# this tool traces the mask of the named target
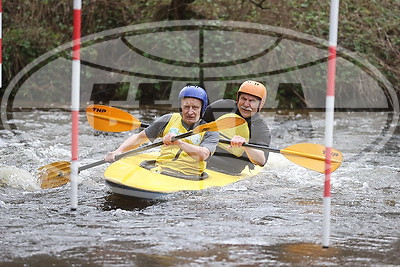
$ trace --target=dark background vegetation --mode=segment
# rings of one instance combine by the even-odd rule
[[[82,0],[82,36],[88,35],[109,29],[135,24],[166,20],[203,19],[252,22],[281,27],[309,34],[327,40],[329,33],[329,19],[330,1],[298,0],[150,0],[122,0],[118,1],[100,0]],[[29,63],[45,53],[60,45],[71,41],[72,33],[72,14],[73,0],[3,0],[3,86],[1,94],[15,75]],[[400,62],[400,0],[340,0],[340,16],[338,40],[338,45],[355,52],[365,58],[382,72],[399,94]]]

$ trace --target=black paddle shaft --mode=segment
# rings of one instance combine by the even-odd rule
[[[131,150],[115,156],[116,161],[125,157],[134,155],[149,149],[160,146],[164,144],[163,141],[159,141],[148,145]],[[78,168],[78,172],[97,166],[104,164],[108,162],[104,160],[100,160],[100,161],[95,162],[82,166]],[[175,136],[171,139],[171,141],[175,141],[192,135],[194,131],[190,131],[185,133]]]
[[[151,125],[146,123],[141,122],[140,127],[145,128],[149,127]]]
[[[244,143],[243,146],[250,147],[250,148],[254,148],[270,152],[279,153],[280,153],[280,149],[268,147],[269,146],[260,145],[249,143]],[[230,144],[230,140],[224,139],[219,139],[220,144],[221,143]]]

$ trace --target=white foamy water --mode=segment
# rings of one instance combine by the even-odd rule
[[[26,191],[35,191],[40,189],[40,186],[38,185],[37,178],[31,174],[31,173],[26,170],[15,167],[1,167],[0,165],[0,186],[8,186],[13,188],[20,189]]]
[[[298,166],[279,154],[272,154],[264,171],[257,176],[220,188],[213,188],[197,192],[182,192],[167,197],[165,201],[147,202],[112,194],[105,185],[102,176],[107,164],[81,172],[78,211],[70,211],[70,185],[42,191],[36,184],[35,172],[38,167],[54,162],[70,159],[70,130],[68,113],[59,111],[49,112],[16,113],[14,131],[1,131],[0,194],[0,212],[2,216],[0,227],[2,241],[0,253],[1,263],[54,265],[79,264],[132,266],[137,265],[206,265],[212,262],[215,266],[260,265],[361,265],[392,266],[399,265],[400,229],[400,157],[396,142],[387,142],[389,132],[379,138],[379,134],[386,129],[379,114],[336,114],[334,147],[343,153],[344,159],[342,166],[331,175],[332,192],[331,231],[331,249],[321,249],[322,229],[322,202],[324,175]],[[105,152],[115,149],[130,133],[99,133],[91,129],[82,113],[80,129],[80,165],[88,164],[103,158]],[[281,149],[296,143],[324,143],[324,119],[313,117],[313,132],[310,137],[299,134],[294,121],[284,125],[275,123],[271,114],[265,114],[273,133],[271,146]],[[382,145],[385,139],[388,145]]]

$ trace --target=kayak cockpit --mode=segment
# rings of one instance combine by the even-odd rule
[[[203,172],[200,176],[194,175],[185,175],[185,174],[174,171],[173,170],[165,168],[161,170],[157,170],[156,172],[161,174],[173,177],[178,178],[195,181],[199,181],[207,179],[210,176],[205,172]],[[144,168],[150,171],[153,171],[156,167],[156,160],[145,160],[140,163],[140,167]]]

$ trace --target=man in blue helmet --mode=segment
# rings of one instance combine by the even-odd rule
[[[207,106],[208,102],[207,94],[204,89],[198,86],[189,85],[184,87],[179,93],[180,109],[181,113],[173,113],[164,115],[159,118],[147,128],[139,133],[133,135],[126,140],[116,150],[106,154],[105,160],[110,162],[114,161],[116,155],[135,148],[144,143],[149,141],[153,141],[157,138],[161,137],[164,144],[161,149],[161,154],[156,160],[154,169],[167,173],[178,174],[182,174],[188,176],[201,176],[206,167],[206,160],[213,154],[217,146],[219,137],[218,132],[205,132],[172,142],[171,137],[184,133],[193,129],[198,125],[206,123],[201,118]]]

